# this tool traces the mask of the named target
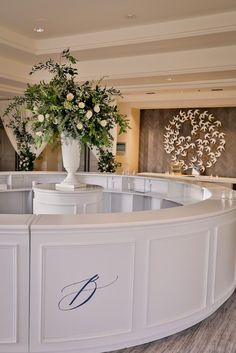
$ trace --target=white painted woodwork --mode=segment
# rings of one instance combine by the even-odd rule
[[[197,323],[212,314],[234,291],[236,284],[236,239],[235,235],[236,204],[235,191],[216,184],[208,184],[207,189],[198,185],[161,178],[97,174],[82,174],[83,181],[105,186],[103,213],[81,215],[6,215],[0,214],[0,273],[3,284],[0,291],[0,309],[3,314],[0,319],[0,352],[44,353],[98,353],[141,344],[176,333]],[[22,193],[30,193],[32,181],[62,179],[64,174],[12,173],[7,175],[0,173],[1,180],[7,183],[12,188],[1,192],[0,196],[11,194],[23,186]],[[184,206],[172,207],[180,204]]]
[[[103,187],[96,185],[89,185],[77,189],[59,190],[56,189],[58,184],[49,183],[47,184],[43,184],[35,185],[33,189],[34,194],[33,205],[33,214],[73,214],[94,213],[101,212],[102,208],[102,199]]]
[[[20,215],[0,215],[0,276],[1,280],[0,293],[0,352],[4,353],[13,352],[27,352],[28,348],[28,337],[29,333],[28,328],[29,304],[29,225],[32,220],[32,216]]]

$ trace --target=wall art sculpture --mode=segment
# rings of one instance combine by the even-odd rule
[[[164,129],[165,130],[164,139],[164,149],[166,153],[171,155],[171,161],[173,162],[180,163],[182,170],[195,169],[203,173],[208,168],[214,165],[225,149],[225,133],[221,131],[221,121],[217,120],[214,116],[206,111],[200,113],[199,109],[183,111],[180,110],[178,114],[171,119]]]

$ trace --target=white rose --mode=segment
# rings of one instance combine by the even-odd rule
[[[96,113],[99,113],[100,112],[100,108],[99,104],[96,104],[93,109]]]
[[[83,128],[83,124],[80,122],[76,125],[79,130],[82,130]]]
[[[39,122],[43,122],[44,120],[44,116],[45,115],[42,114],[38,115],[38,120]]]
[[[83,102],[79,102],[78,106],[80,107],[78,108],[84,109],[85,107],[85,103]]]
[[[43,135],[42,131],[37,131],[36,134],[38,136],[42,136]]]
[[[102,120],[100,123],[102,127],[105,127],[107,125],[107,121],[106,120]]]
[[[66,98],[68,101],[72,101],[74,97],[75,96],[71,93],[68,93],[66,97]]]
[[[89,120],[93,115],[93,113],[90,109],[88,112],[87,110],[86,116]]]
[[[51,116],[48,114],[46,114],[45,117],[47,119]]]

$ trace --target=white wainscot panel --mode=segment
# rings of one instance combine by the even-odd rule
[[[31,349],[36,350],[42,350],[42,345],[55,349],[63,344],[64,348],[81,347],[81,340],[85,341],[89,339],[123,334],[132,330],[133,288],[134,256],[134,242],[119,243],[101,244],[65,244],[57,246],[43,244],[40,256],[37,261],[39,272],[32,271],[32,279],[41,271],[42,281],[36,281],[41,288],[34,288],[31,293],[39,293],[38,302],[32,294],[31,324],[34,331]],[[38,339],[35,343],[35,334]],[[41,308],[41,313],[37,308]]]
[[[28,349],[28,324],[29,284],[29,273],[28,262],[29,258],[28,249],[28,238],[27,234],[12,234],[8,232],[0,233],[0,306],[0,352],[6,353],[9,352],[26,352]]]
[[[236,220],[234,222],[222,225],[218,227],[217,238],[216,268],[215,285],[215,293],[214,297],[216,301],[224,297],[228,292],[232,291],[235,286],[235,270],[236,248]],[[224,291],[227,287],[227,292]]]
[[[206,308],[208,266],[209,244],[209,234],[205,231],[193,233],[190,232],[184,235],[179,235],[150,241],[150,259],[149,266],[150,266],[148,291],[149,295],[147,298],[147,326],[154,326],[175,321],[191,315],[200,310]]]
[[[0,276],[1,280],[0,295],[0,312],[1,316],[0,325],[0,343],[16,343],[17,338],[16,335],[16,325],[17,307],[16,303],[17,299],[17,250],[16,246],[8,245],[0,245]]]

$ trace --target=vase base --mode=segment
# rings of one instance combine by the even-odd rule
[[[86,188],[86,185],[88,185],[84,183],[74,184],[60,183],[55,185],[56,190],[73,190],[81,188]]]
[[[73,190],[81,188],[86,188],[86,184],[82,182],[80,182],[78,175],[75,174],[75,172],[68,172],[66,178],[60,183],[56,184],[56,189],[59,190]]]

